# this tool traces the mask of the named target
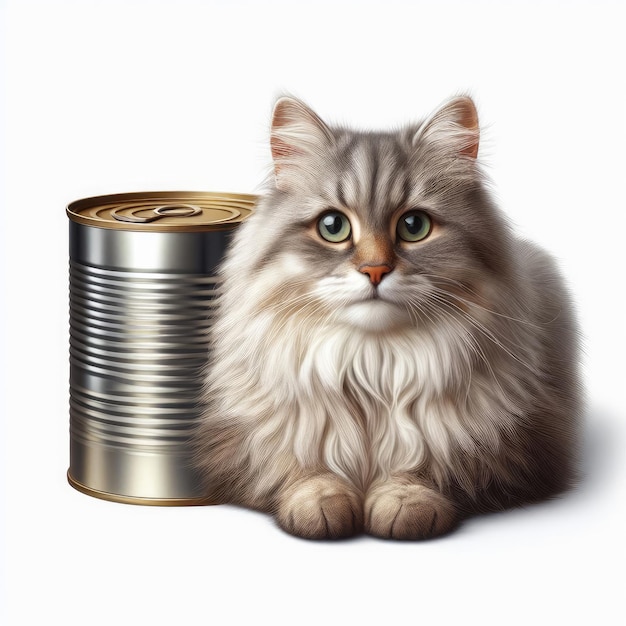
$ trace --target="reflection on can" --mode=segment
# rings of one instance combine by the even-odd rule
[[[67,477],[74,487],[89,494],[116,501],[149,504],[198,504],[204,502],[191,462],[190,435],[203,410],[201,394],[208,352],[208,333],[218,290],[215,275],[233,230],[251,212],[256,197],[247,195],[182,192],[156,192],[114,195],[80,200],[68,205],[70,240],[70,466]]]

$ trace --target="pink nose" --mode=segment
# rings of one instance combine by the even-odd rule
[[[360,267],[359,266],[358,271],[368,275],[372,284],[376,286],[380,283],[384,275],[389,273],[394,269],[388,265],[380,265],[372,266],[364,265]]]

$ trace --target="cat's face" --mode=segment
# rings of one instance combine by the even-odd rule
[[[258,259],[255,270],[269,301],[306,319],[323,319],[377,332],[408,326],[435,324],[463,313],[464,301],[488,303],[494,277],[506,270],[505,227],[487,199],[475,161],[478,143],[478,129],[475,110],[469,98],[453,100],[421,125],[395,133],[365,133],[331,129],[299,101],[282,98],[276,106],[273,123],[272,148],[276,171],[276,191],[254,216]]]

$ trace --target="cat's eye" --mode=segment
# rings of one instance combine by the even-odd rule
[[[399,238],[407,242],[417,242],[423,240],[431,233],[432,227],[432,222],[428,215],[422,211],[414,210],[403,215],[398,222],[397,227],[397,233]]]
[[[344,214],[337,211],[329,211],[320,217],[318,221],[318,231],[321,237],[327,241],[333,243],[340,243],[346,241],[351,236],[351,225],[349,220]]]

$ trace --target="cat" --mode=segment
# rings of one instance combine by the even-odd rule
[[[578,366],[579,334],[570,296],[552,258],[534,245],[516,237],[490,197],[478,157],[480,133],[476,107],[469,96],[449,100],[423,121],[394,132],[364,132],[329,126],[301,100],[284,96],[275,103],[271,125],[272,181],[253,213],[236,233],[219,273],[222,286],[211,334],[211,353],[203,396],[207,407],[195,435],[195,455],[208,498],[271,513],[286,532],[309,539],[342,538],[360,534],[407,540],[426,539],[449,533],[470,515],[517,506],[555,496],[575,482],[581,400]]]

